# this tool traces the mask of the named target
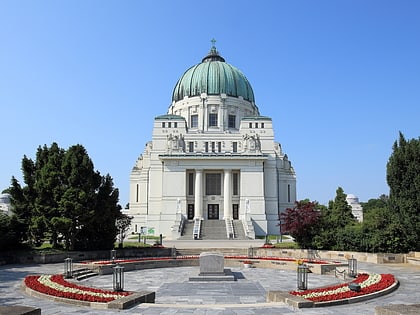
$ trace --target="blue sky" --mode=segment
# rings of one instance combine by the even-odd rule
[[[310,198],[324,204],[334,198],[337,187],[341,186],[347,194],[356,194],[362,202],[390,192],[386,182],[386,163],[392,152],[392,146],[400,131],[408,138],[419,138],[420,131],[420,2],[415,0],[375,1],[364,0],[298,1],[161,1],[31,1],[1,0],[0,5],[0,98],[2,147],[0,173],[0,190],[8,187],[12,176],[22,179],[20,167],[23,155],[34,158],[38,146],[55,142],[65,149],[74,144],[83,144],[100,174],[110,173],[120,191],[120,202],[124,206],[128,201],[130,171],[151,135],[154,117],[166,113],[176,81],[191,66],[200,62],[210,49],[212,37],[217,40],[216,47],[225,59],[244,73],[253,87],[260,113],[273,119],[276,137],[291,160],[297,175],[298,199]]]

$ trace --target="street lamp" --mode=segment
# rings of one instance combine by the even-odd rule
[[[73,276],[73,262],[72,258],[66,258],[64,261],[64,272],[65,278],[72,278]]]
[[[357,259],[353,258],[353,255],[352,258],[348,259],[348,275],[351,277],[356,277],[357,275]]]
[[[115,262],[116,254],[116,250],[114,249],[110,251],[110,256],[111,256],[110,258],[113,264]]]
[[[118,265],[114,267],[113,268],[113,290],[116,291],[123,291],[124,285],[124,267]]]
[[[308,273],[308,266],[304,264],[299,264],[297,270],[297,286],[299,290],[305,290],[307,289]]]

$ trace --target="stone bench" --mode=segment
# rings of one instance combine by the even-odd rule
[[[0,315],[41,315],[41,309],[39,308],[24,306],[0,306]]]
[[[379,306],[375,307],[375,315],[413,315],[420,314],[420,304],[404,305],[406,304],[393,304],[395,305]]]

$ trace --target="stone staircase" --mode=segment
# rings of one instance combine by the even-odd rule
[[[223,239],[223,240],[227,239],[227,234],[225,221],[223,220],[203,220],[202,222],[201,235],[201,239],[204,240],[219,240]]]
[[[201,235],[200,239],[205,240],[227,240],[227,234],[225,222],[224,220],[203,220],[202,222]],[[193,240],[193,233],[194,221],[186,221],[184,226],[184,230],[181,237],[178,238],[178,240]],[[233,225],[236,237],[234,239],[241,240],[246,240],[247,238],[245,234],[244,228],[241,220],[233,220]]]
[[[242,221],[240,220],[233,220],[233,225],[235,233],[235,239],[240,240],[246,240],[247,238],[245,234],[245,233]]]
[[[182,233],[181,237],[177,238],[180,240],[193,240],[193,232],[194,222],[192,221],[186,221],[184,227],[184,229]]]
[[[73,278],[79,281],[98,275],[99,274],[87,268],[79,268],[81,269],[77,269],[73,270]]]

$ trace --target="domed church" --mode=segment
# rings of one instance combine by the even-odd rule
[[[279,235],[279,212],[293,206],[296,199],[296,176],[287,155],[283,153],[281,145],[274,141],[273,119],[261,115],[257,106],[251,84],[240,70],[225,61],[212,43],[211,51],[201,61],[184,72],[173,89],[171,103],[166,114],[154,118],[152,140],[147,143],[143,152],[138,158],[131,172],[130,183],[129,216],[133,216],[131,233],[145,233],[149,235],[162,235],[167,239],[253,239],[257,236]]]

